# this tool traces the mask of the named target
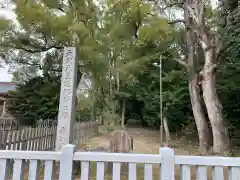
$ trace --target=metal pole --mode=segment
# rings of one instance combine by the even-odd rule
[[[163,109],[162,94],[162,57],[160,54],[160,147],[164,146],[163,145]]]

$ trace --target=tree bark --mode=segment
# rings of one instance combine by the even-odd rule
[[[213,136],[213,152],[219,154],[224,154],[229,152],[229,139],[227,127],[225,125],[224,121],[223,108],[216,91],[216,72],[215,67],[213,63],[213,49],[212,49],[205,51],[205,63],[204,68],[202,72],[203,79],[202,81],[203,97],[207,110],[208,116],[210,120],[212,128]]]
[[[188,79],[189,86],[189,90],[192,108],[193,113],[195,121],[197,128],[199,140],[199,151],[203,154],[207,153],[211,144],[211,132],[208,126],[207,120],[204,114],[203,107],[202,109],[201,102],[201,98],[199,85],[198,80],[198,75],[196,71],[195,65],[195,61],[193,60],[198,60],[198,58],[194,56],[194,47],[196,43],[196,39],[193,30],[189,27],[191,27],[193,23],[191,18],[189,16],[188,10],[187,5],[188,7],[188,2],[185,2],[184,7],[184,16],[186,24],[186,40],[188,49],[187,53],[188,61],[187,65],[188,69],[189,81]]]
[[[91,114],[91,119],[92,121],[96,121],[96,106],[95,108],[96,104],[95,97],[94,98],[94,99],[92,103]],[[95,94],[93,95],[95,96]]]
[[[229,149],[229,140],[227,128],[225,127],[223,113],[223,108],[216,91],[216,71],[218,56],[221,49],[221,42],[218,41],[216,34],[212,33],[210,28],[206,25],[205,20],[205,12],[204,14],[205,6],[205,1],[195,0],[193,1],[188,1],[187,7],[185,10],[189,16],[191,16],[192,21],[191,25],[191,29],[195,32],[197,36],[197,40],[203,51],[204,55],[204,66],[200,74],[202,75],[202,83],[203,97],[212,129],[213,139],[213,152],[219,154],[228,153]]]
[[[115,118],[115,110],[114,106],[113,91],[112,76],[112,67],[111,69],[112,65],[111,67],[112,61],[110,57],[109,61],[108,68],[109,73],[108,71],[109,75],[109,89],[110,95],[109,93],[110,97],[109,95],[111,112],[112,116],[109,122],[110,125],[114,125],[115,123],[114,116]]]
[[[189,80],[189,89],[191,102],[192,108],[193,113],[197,128],[198,132],[199,142],[199,150],[202,154],[206,154],[208,151],[212,143],[211,142],[211,137],[212,135],[207,122],[203,109],[201,105],[201,101],[200,90],[198,84],[198,78],[196,74],[190,79]]]
[[[170,131],[169,131],[167,118],[165,115],[163,118],[163,124],[166,138],[166,145],[168,146],[170,144],[171,140]]]
[[[124,127],[125,123],[124,125],[125,121],[125,100],[122,100],[122,108],[121,121],[121,127],[124,128]]]

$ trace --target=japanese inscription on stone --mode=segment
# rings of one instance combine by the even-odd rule
[[[74,119],[75,111],[76,89],[77,66],[76,61],[76,49],[73,47],[65,47],[64,50],[63,60],[62,71],[61,87],[60,98],[59,110],[58,119],[57,138],[56,143],[56,150],[61,150],[62,146],[71,143],[72,139],[72,131]]]
[[[11,10],[11,6],[12,4],[11,0],[0,0],[0,9],[9,10]]]

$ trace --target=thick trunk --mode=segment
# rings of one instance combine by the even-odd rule
[[[165,115],[163,118],[163,124],[166,138],[166,145],[168,146],[169,145],[171,141],[170,132],[168,126],[167,118]]]
[[[213,150],[215,153],[222,154],[229,151],[229,140],[227,128],[225,127],[224,122],[222,107],[216,92],[216,73],[215,71],[218,53],[221,48],[221,43],[217,42],[217,38],[211,32],[210,28],[206,26],[204,11],[205,7],[205,3],[202,1],[187,1],[188,6],[185,9],[185,13],[191,16],[191,23],[189,20],[191,26],[186,27],[191,28],[197,36],[197,40],[201,47],[203,51],[204,55],[204,67],[201,73],[203,77],[202,84],[203,93],[203,97],[212,129],[213,139]]]
[[[212,127],[213,137],[213,152],[219,154],[229,153],[229,139],[227,127],[225,125],[224,121],[223,108],[216,91],[216,73],[214,65],[210,62],[212,62],[211,58],[213,58],[213,54],[211,50],[208,50],[205,54],[205,64],[202,75],[203,75],[202,85],[203,91],[203,96],[207,110],[208,116]]]
[[[92,121],[96,121],[96,115],[95,102],[93,102],[91,112],[91,119]]]
[[[96,101],[95,97],[96,95],[94,91],[92,94],[93,98],[91,112],[91,119],[92,121],[96,121]]]
[[[102,114],[104,111],[104,103],[105,105],[104,101],[105,103],[104,89],[102,85],[100,88],[100,98],[101,96],[100,110],[101,114],[99,118],[100,118],[100,122],[102,126],[104,123],[102,116]]]
[[[117,90],[119,93],[120,85],[120,75],[118,70],[116,74],[116,80]]]
[[[206,120],[203,109],[201,105],[201,99],[200,92],[198,84],[197,75],[194,75],[189,81],[189,89],[191,102],[193,113],[197,128],[199,140],[199,148],[200,152],[204,154],[208,151],[211,144],[211,132],[208,126],[207,120]]]
[[[187,1],[184,7],[184,15],[186,23],[186,37],[188,49],[188,54],[187,52],[188,60],[188,68],[189,82],[188,80],[189,86],[189,90],[192,108],[195,121],[197,128],[199,140],[199,148],[200,152],[204,154],[208,151],[209,147],[211,144],[211,132],[208,126],[208,125],[203,109],[201,105],[201,100],[200,89],[198,83],[198,75],[196,71],[196,63],[199,59],[194,54],[194,48],[196,45],[196,38],[194,32],[190,27],[192,26],[192,21],[188,13],[188,4]]]
[[[122,109],[121,122],[121,127],[124,128],[125,116],[125,100],[123,100],[122,103]]]
[[[108,66],[109,70],[108,68],[109,72],[109,84],[110,100],[111,112],[112,116],[109,123],[110,125],[114,125],[115,121],[114,119],[115,115],[114,101],[113,98],[113,86],[112,77],[111,62],[111,58],[109,61],[109,68]]]
[[[101,114],[98,119],[99,119],[98,123],[99,121],[99,124],[104,125],[104,122],[102,116]]]

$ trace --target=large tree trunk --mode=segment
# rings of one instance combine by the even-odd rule
[[[109,124],[112,125],[116,124],[115,123],[115,118],[114,120],[115,114],[114,102],[113,95],[113,87],[112,74],[112,70],[111,65],[112,61],[110,57],[109,61],[108,68],[109,73],[108,71],[109,75],[109,90],[110,94],[109,95],[111,112],[112,116],[110,120],[109,119]]]
[[[199,149],[202,154],[208,153],[207,152],[211,143],[211,132],[208,126],[207,122],[203,109],[201,105],[201,98],[199,85],[198,80],[198,75],[195,68],[196,64],[196,60],[200,60],[195,56],[194,55],[194,48],[196,45],[196,39],[195,35],[193,31],[190,27],[191,27],[193,22],[189,16],[188,10],[187,5],[188,7],[188,2],[185,2],[184,7],[184,17],[186,24],[186,38],[188,50],[187,53],[188,66],[188,70],[189,80],[188,79],[189,86],[189,90],[192,108],[195,121],[197,128],[199,140]]]
[[[91,119],[92,121],[96,121],[96,104],[95,97],[94,98],[94,99],[92,103],[91,115]],[[93,95],[95,96],[95,94]]]
[[[166,116],[164,116],[163,119],[163,125],[165,133],[165,138],[166,136],[165,142],[166,140],[166,145],[169,146],[171,142],[171,138],[169,129],[168,125],[168,121]]]
[[[124,128],[125,122],[125,100],[122,100],[122,108],[121,121],[121,127]]]
[[[197,128],[198,132],[199,142],[199,150],[202,154],[206,154],[208,151],[211,144],[212,135],[207,122],[203,109],[201,105],[201,101],[200,90],[198,84],[198,78],[196,74],[189,79],[189,89],[191,102],[193,113]]]
[[[218,96],[216,92],[216,70],[219,51],[221,48],[221,42],[218,41],[216,34],[212,33],[210,28],[206,25],[205,20],[205,12],[204,14],[205,6],[205,2],[199,0],[189,1],[187,7],[185,10],[191,17],[192,21],[191,26],[188,26],[195,32],[197,36],[197,40],[203,51],[204,55],[204,66],[201,74],[203,78],[202,82],[203,96],[204,101],[206,106],[209,119],[211,124],[213,137],[213,150],[215,153],[222,154],[229,151],[229,140],[227,128],[224,124],[224,120],[222,108],[222,105],[219,100]]]
[[[202,79],[203,96],[207,110],[209,119],[211,123],[213,135],[213,152],[218,154],[222,154],[230,152],[229,151],[229,140],[227,127],[225,126],[224,121],[223,108],[216,91],[216,72],[214,64],[212,63],[214,58],[213,54],[213,50],[209,49],[211,50],[205,51],[205,63],[204,68],[202,72],[203,80]]]

